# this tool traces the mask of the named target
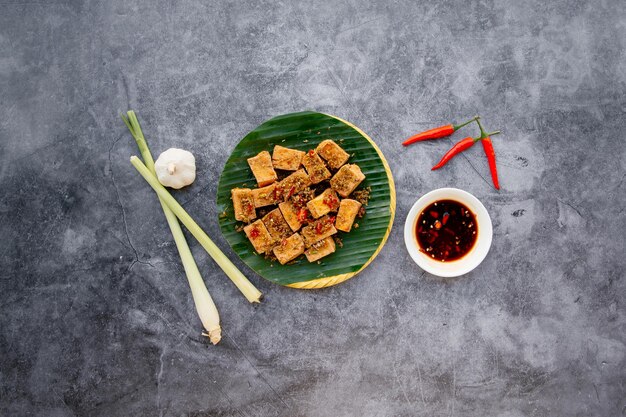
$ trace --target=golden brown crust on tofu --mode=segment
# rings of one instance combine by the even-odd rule
[[[332,211],[336,211],[339,207],[339,199],[335,191],[329,188],[322,193],[318,196],[314,198],[310,201],[306,205],[313,218],[318,218]]]
[[[258,220],[253,223],[244,227],[244,231],[257,252],[262,254],[270,250],[273,244],[274,240],[269,233],[263,222],[260,220]]]
[[[288,176],[278,183],[276,190],[277,194],[282,200],[286,200],[295,194],[299,193],[305,189],[311,184],[308,176],[304,169],[299,169],[293,173]]]
[[[315,243],[309,248],[304,252],[306,257],[309,262],[314,262],[318,260],[335,252],[336,246],[334,241],[332,237],[328,237]]]
[[[277,180],[277,175],[272,164],[272,159],[268,151],[263,151],[254,157],[248,158],[247,161],[257,182],[259,187],[263,187],[269,185]]]
[[[286,221],[278,208],[276,208],[263,217],[262,220],[267,229],[274,240],[278,241],[289,236],[293,233],[290,227]]]
[[[280,243],[273,248],[273,252],[279,262],[283,265],[299,256],[304,253],[305,248],[305,244],[302,238],[298,233],[295,233],[288,238],[282,239]]]
[[[275,204],[277,203],[276,196],[277,196],[276,189],[277,185],[278,184],[274,183],[268,186],[251,190],[253,196],[255,207],[257,208]]]
[[[273,148],[272,161],[274,168],[279,169],[291,171],[295,171],[299,168],[301,164],[302,158],[304,156],[305,152],[298,150],[288,148],[278,145]]]
[[[354,164],[348,164],[341,167],[337,173],[333,177],[330,181],[331,186],[340,196],[345,198],[348,197],[365,178],[365,176],[358,165]]]
[[[334,220],[327,215],[311,223],[307,226],[301,229],[301,234],[305,241],[305,245],[309,247],[316,242],[337,233],[337,231],[333,224]]]
[[[349,199],[343,199],[340,204],[339,210],[337,216],[335,224],[336,229],[346,232],[350,232],[351,228],[356,217],[362,205],[361,203],[355,200]]]
[[[298,211],[290,201],[286,201],[288,202],[283,202],[278,205],[282,215],[285,220],[288,224],[291,229],[295,232],[301,228],[302,224],[298,217]]]
[[[322,181],[330,178],[332,174],[330,172],[326,167],[323,161],[320,157],[315,150],[310,150],[302,157],[302,162],[309,176],[310,180],[312,184],[316,184]]]
[[[246,188],[236,188],[231,190],[231,198],[233,201],[235,220],[248,223],[256,218],[256,213],[253,195],[251,190]]]
[[[335,141],[328,139],[323,141],[317,146],[316,151],[323,159],[327,161],[328,166],[332,169],[338,169],[347,162],[349,158],[349,154],[343,150]]]

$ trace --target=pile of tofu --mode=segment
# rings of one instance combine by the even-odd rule
[[[335,252],[336,246],[333,236],[340,231],[349,233],[362,204],[349,197],[365,178],[358,164],[348,164],[349,154],[332,140],[328,139],[321,142],[317,147],[306,152],[276,145],[271,155],[267,150],[246,160],[258,184],[258,188],[234,188],[231,193],[236,221],[247,223],[243,230],[258,254],[273,254],[281,264],[285,264],[304,254],[309,262],[315,262]],[[257,218],[257,208],[270,208],[277,206],[261,218]],[[279,181],[276,170],[289,171],[288,175]],[[316,195],[311,187],[321,191]]]

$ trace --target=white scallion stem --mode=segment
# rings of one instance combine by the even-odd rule
[[[203,326],[206,331],[211,343],[215,345],[221,340],[221,331],[219,313],[205,285],[193,256],[187,243],[177,218],[160,197],[159,199],[164,213],[173,236],[188,280],[195,306]],[[155,175],[154,161],[146,142],[135,114],[132,110],[127,113],[128,118],[122,117],[125,123],[131,132],[136,141],[147,168]]]
[[[131,156],[130,161],[131,163],[165,203],[198,241],[249,301],[252,303],[261,301],[262,294],[237,268],[214,243],[183,208],[159,182],[155,175],[150,172],[137,156]]]

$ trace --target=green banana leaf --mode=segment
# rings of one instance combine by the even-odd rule
[[[226,163],[220,178],[217,191],[218,219],[221,231],[237,255],[252,269],[266,279],[275,283],[300,288],[319,288],[339,283],[355,275],[372,261],[385,243],[393,222],[395,207],[395,190],[391,173],[382,153],[368,136],[353,125],[336,117],[320,113],[310,111],[282,115],[271,119],[250,132],[238,143]],[[359,226],[348,233],[338,232],[344,247],[337,246],[335,253],[321,259],[319,263],[309,263],[303,255],[292,264],[282,265],[276,261],[272,262],[261,255],[257,255],[244,232],[235,230],[241,223],[235,221],[230,189],[237,187],[256,188],[256,182],[246,160],[264,150],[271,152],[276,144],[305,151],[314,148],[324,139],[332,139],[351,155],[349,163],[357,163],[366,177],[358,189],[372,187],[365,217],[356,220]]]

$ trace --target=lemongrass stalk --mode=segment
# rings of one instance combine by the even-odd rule
[[[209,337],[211,343],[215,345],[221,340],[221,334],[220,319],[218,311],[206,287],[183,233],[180,225],[175,215],[166,205],[160,197],[159,200],[163,210],[178,250],[189,284],[196,309],[202,323],[206,331],[205,335]],[[146,142],[135,113],[132,110],[127,112],[128,118],[121,116],[136,142],[146,166],[155,175],[154,161]]]
[[[131,163],[165,203],[185,226],[232,281],[250,302],[260,302],[262,294],[237,268],[214,243],[183,208],[159,182],[155,175],[151,173],[138,157],[131,156],[130,161]]]

